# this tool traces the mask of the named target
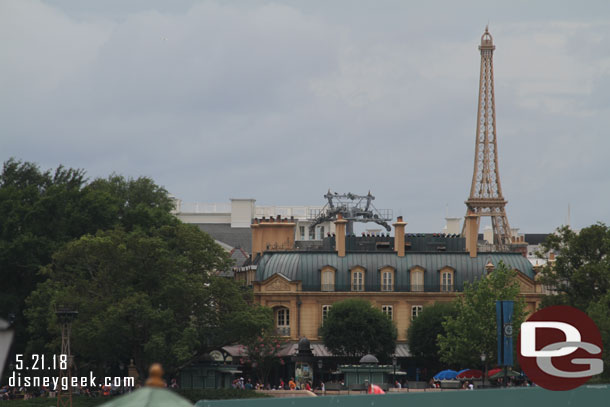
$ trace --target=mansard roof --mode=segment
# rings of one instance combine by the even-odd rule
[[[320,270],[327,265],[335,269],[335,291],[350,290],[350,269],[358,265],[368,270],[364,277],[365,291],[379,291],[381,280],[379,270],[386,265],[395,269],[394,291],[409,291],[410,279],[410,271],[415,265],[424,269],[424,286],[434,288],[440,285],[440,270],[448,266],[455,270],[454,283],[456,290],[461,291],[464,281],[472,282],[485,275],[485,266],[489,261],[496,266],[502,261],[511,268],[518,270],[533,280],[534,274],[531,263],[519,253],[480,253],[472,259],[467,252],[407,253],[401,258],[394,253],[373,252],[363,253],[347,253],[345,257],[340,257],[334,252],[266,252],[258,259],[256,280],[263,281],[277,273],[281,273],[291,280],[301,281],[303,291],[319,291],[321,282]]]

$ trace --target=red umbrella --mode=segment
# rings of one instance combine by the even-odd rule
[[[503,370],[504,369],[498,368],[490,370],[488,372],[488,377],[490,377]]]
[[[483,374],[484,373],[480,370],[473,369],[469,369],[467,370],[462,372],[455,377],[458,379],[477,379],[482,378]]]
[[[368,390],[367,393],[370,394],[385,394],[385,392],[377,385],[374,384],[370,385]]]

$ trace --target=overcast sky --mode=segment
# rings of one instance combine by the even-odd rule
[[[183,201],[228,202],[229,198],[255,198],[260,205],[323,204],[326,190],[374,194],[376,207],[393,209],[395,215],[404,215],[410,232],[440,232],[446,214],[463,217],[473,169],[480,55],[477,47],[487,22],[496,44],[494,59],[500,176],[510,225],[528,233],[549,232],[565,222],[570,204],[572,226],[578,229],[599,221],[610,223],[610,4],[606,1],[475,1],[252,1],[0,0],[0,159],[16,158],[37,163],[44,169],[62,165],[85,169],[91,178],[117,173],[132,177],[149,176]]]

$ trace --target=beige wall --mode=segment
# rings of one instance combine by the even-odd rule
[[[255,302],[268,307],[287,307],[290,311],[290,338],[295,341],[304,336],[311,340],[319,340],[318,331],[322,323],[322,305],[331,305],[336,302],[351,298],[359,298],[369,300],[378,310],[384,305],[393,305],[393,320],[397,328],[397,341],[406,343],[406,334],[411,321],[412,306],[419,305],[426,307],[440,301],[447,302],[452,301],[460,294],[455,292],[324,292],[303,292],[299,281],[291,281],[279,275],[276,275],[263,282],[254,282],[254,294]],[[529,314],[535,311],[540,301],[540,294],[536,294],[534,285],[523,276],[519,276],[518,280],[522,288],[522,295],[526,302],[526,308]]]
[[[251,225],[252,235],[252,252],[253,256],[266,251],[282,250],[282,251],[294,249],[295,229],[296,224],[285,219],[279,220],[255,220],[255,223]]]

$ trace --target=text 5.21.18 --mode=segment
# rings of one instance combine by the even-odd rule
[[[16,354],[15,359],[15,370],[66,370],[68,366],[68,356],[65,354],[53,355],[49,357],[45,357],[45,355],[35,354],[30,355],[30,359],[28,364],[27,358],[22,354]]]

